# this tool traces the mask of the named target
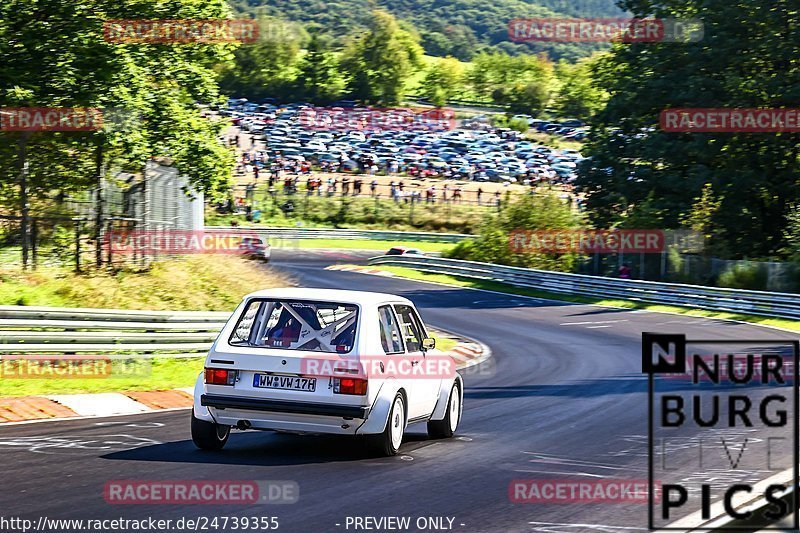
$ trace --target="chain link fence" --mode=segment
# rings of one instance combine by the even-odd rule
[[[72,266],[76,271],[102,267],[121,268],[125,267],[146,268],[156,257],[154,251],[142,249],[123,254],[115,254],[109,236],[143,231],[152,232],[166,232],[178,230],[201,230],[203,226],[203,194],[193,190],[187,180],[178,174],[178,170],[150,161],[143,176],[118,171],[102,182],[101,187],[85,191],[81,194],[62,198],[57,203],[58,213],[32,211],[25,225],[22,217],[17,215],[0,215],[0,266],[30,268],[36,269],[40,266]]]

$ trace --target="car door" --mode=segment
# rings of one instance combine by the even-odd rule
[[[405,345],[406,354],[411,360],[411,364],[417,367],[436,369],[436,365],[425,366],[426,356],[425,352],[421,349],[423,340],[428,336],[425,328],[413,306],[402,304],[395,304],[394,308],[398,318]],[[438,393],[440,388],[441,376],[426,371],[419,374],[410,376],[411,385],[414,395],[409,401],[410,418],[426,416],[432,413],[438,398]]]
[[[407,411],[409,419],[417,416],[411,408],[416,394],[414,381],[407,372],[399,371],[406,368],[406,352],[400,323],[391,305],[386,304],[378,307],[379,321],[379,333],[384,354],[387,358],[386,365],[380,364],[381,371],[386,368],[387,374],[392,374],[398,381],[398,385],[406,391],[408,399]],[[376,365],[372,365],[373,373]]]

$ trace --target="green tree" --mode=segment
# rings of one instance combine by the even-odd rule
[[[787,217],[787,225],[784,231],[784,236],[786,243],[786,247],[783,251],[785,256],[796,263],[800,261],[800,205],[796,204],[791,207]]]
[[[447,57],[440,60],[433,61],[428,68],[426,75],[421,84],[422,94],[430,99],[436,105],[440,107],[445,105],[448,100],[456,98],[464,91],[465,69],[463,63],[452,57]]]
[[[401,101],[405,84],[412,71],[421,66],[423,51],[419,43],[419,36],[408,29],[403,28],[393,16],[384,11],[373,11],[366,33],[356,38],[345,51],[342,66],[350,78],[348,87],[354,96],[365,101],[387,105],[396,105]]]
[[[567,117],[578,117],[586,119],[602,109],[608,97],[607,93],[595,83],[592,74],[592,66],[597,57],[593,57],[580,60],[574,63],[570,63],[563,60],[558,63],[555,69],[555,74],[558,81],[558,87],[554,102],[554,106],[557,114]]]
[[[484,52],[475,57],[468,75],[469,82],[475,93],[485,98],[489,97],[498,104],[510,105],[513,111],[537,114],[548,105],[555,82],[553,65],[547,58],[537,55],[527,55],[511,56],[504,53],[492,52]]]
[[[447,256],[453,258],[559,271],[573,271],[577,264],[578,255],[571,253],[559,254],[545,253],[522,245],[520,250],[515,249],[514,239],[517,232],[553,230],[578,229],[585,226],[583,218],[577,213],[552,190],[540,194],[520,196],[508,203],[499,214],[485,214],[478,237],[473,241],[465,241],[456,246]]]
[[[620,5],[637,17],[655,14],[667,18],[695,18],[704,21],[705,32],[702,41],[691,43],[618,44],[592,67],[597,83],[608,90],[610,100],[593,121],[586,154],[592,158],[583,164],[578,181],[593,221],[600,226],[610,224],[652,194],[659,210],[665,213],[667,227],[681,227],[681,213],[687,213],[708,182],[722,201],[715,219],[718,239],[730,258],[773,256],[785,248],[784,228],[790,208],[800,193],[800,181],[797,176],[798,148],[796,133],[671,133],[660,129],[659,116],[667,108],[777,108],[794,106],[800,96],[800,69],[795,68],[800,54],[800,22],[794,2],[779,0],[766,5],[718,0],[627,0]]]
[[[24,0],[10,0],[0,5],[0,107],[70,107],[101,108],[106,122],[101,130],[86,132],[0,132],[0,200],[5,211],[22,214],[22,242],[27,245],[30,212],[60,193],[80,190],[103,179],[111,165],[140,172],[149,157],[169,155],[179,171],[187,175],[197,188],[212,193],[230,178],[234,156],[216,140],[222,126],[201,120],[197,101],[213,101],[219,97],[212,66],[228,58],[233,44],[198,44],[190,46],[143,44],[119,44],[105,39],[104,26],[105,20],[138,18],[153,19],[224,18],[230,14],[223,0],[212,0],[201,5],[189,0],[160,4],[103,0],[45,0],[35,3]],[[102,203],[98,203],[98,219],[102,213]]]
[[[298,91],[308,99],[316,103],[325,103],[334,100],[340,96],[344,88],[344,80],[339,71],[338,61],[331,51],[326,49],[321,37],[315,32],[311,37],[307,50],[301,61],[299,68],[300,74],[297,80]]]
[[[228,94],[253,98],[294,96],[294,85],[299,73],[300,57],[301,48],[307,37],[306,33],[299,25],[274,17],[262,17],[258,19],[259,37],[257,42],[243,45],[234,52],[234,63],[226,63],[221,67],[219,80],[221,89]]]
[[[550,101],[551,95],[549,84],[544,81],[537,81],[533,82],[516,84],[505,90],[501,89],[496,90],[493,94],[495,101],[509,105],[509,112],[514,113],[522,113],[529,114],[536,117],[543,111]]]

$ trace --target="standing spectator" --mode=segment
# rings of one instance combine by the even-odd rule
[[[632,272],[630,268],[627,263],[623,263],[623,264],[619,269],[619,278],[622,279],[631,279],[631,274]]]
[[[348,195],[350,187],[350,180],[349,176],[345,176],[342,180],[342,196],[344,196]]]
[[[478,205],[482,205],[482,195],[483,191],[481,187],[480,186],[477,190],[477,199]]]
[[[372,179],[371,183],[370,184],[370,188],[371,196],[375,198],[378,183],[377,179]]]
[[[357,177],[354,181],[354,188],[353,195],[356,196],[360,195],[361,193],[363,180],[359,177]]]

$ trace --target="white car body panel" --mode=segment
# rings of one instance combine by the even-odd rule
[[[258,388],[253,386],[254,373],[271,373],[305,377],[309,359],[337,356],[342,360],[357,361],[363,356],[392,357],[385,355],[380,337],[378,308],[384,305],[414,305],[405,298],[386,294],[338,290],[289,288],[262,291],[246,296],[223,328],[206,357],[205,368],[237,369],[239,377],[233,386],[206,384],[202,373],[197,379],[194,394],[194,414],[197,419],[235,427],[239,421],[247,421],[251,428],[313,433],[344,434],[379,434],[384,430],[395,395],[400,391],[407,397],[407,422],[431,419],[444,419],[449,393],[454,382],[462,380],[457,373],[441,378],[421,378],[401,375],[369,376],[366,396],[335,394],[331,387],[331,376],[317,377],[315,392]],[[259,346],[255,347],[230,345],[229,340],[242,314],[250,302],[258,299],[277,299],[285,301],[330,302],[356,305],[359,309],[353,349],[346,355]],[[437,350],[408,353],[404,356],[421,362],[430,357],[450,357]],[[242,407],[242,403],[249,406],[262,400],[270,405],[259,404],[253,409]],[[293,412],[297,409],[306,409],[313,412]],[[215,401],[226,407],[213,406]],[[427,334],[423,323],[423,336]]]

